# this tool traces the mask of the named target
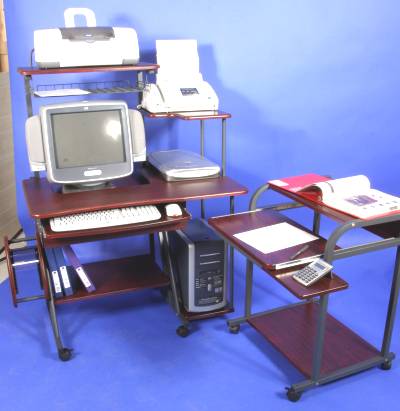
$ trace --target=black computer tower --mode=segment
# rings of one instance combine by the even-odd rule
[[[227,305],[226,294],[226,267],[224,242],[204,220],[197,219],[193,219],[186,225],[185,229],[176,231],[170,233],[170,244],[172,256],[174,272],[177,278],[182,302],[185,308],[189,312],[203,312],[212,311],[223,307]]]

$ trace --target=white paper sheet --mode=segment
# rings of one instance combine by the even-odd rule
[[[284,222],[269,226],[234,234],[235,237],[261,252],[265,254],[292,247],[301,244],[307,243],[318,239],[319,238],[288,223]]]
[[[66,96],[83,95],[90,94],[90,92],[88,91],[76,88],[66,88],[64,89],[43,90],[35,91],[34,93],[36,96],[41,97],[49,97]]]

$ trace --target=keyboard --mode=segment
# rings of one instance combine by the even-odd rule
[[[50,219],[50,226],[53,231],[57,232],[82,230],[131,224],[140,223],[157,220],[161,219],[161,214],[155,205],[147,205],[145,206],[140,206],[96,211],[69,215]]]

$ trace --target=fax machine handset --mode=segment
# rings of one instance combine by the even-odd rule
[[[76,67],[86,66],[117,65],[137,64],[139,60],[139,46],[136,32],[133,28],[111,27],[97,27],[95,13],[89,8],[69,8],[64,11],[65,27],[59,28],[34,30],[34,46],[36,63],[41,68]],[[75,18],[80,15],[86,17],[86,26],[80,27],[75,27]]]
[[[43,138],[42,131],[42,127],[40,115],[36,115],[27,119],[25,125],[26,142],[27,146],[28,156],[31,171],[33,172],[46,171],[46,161]],[[146,144],[143,118],[140,112],[136,110],[128,109],[129,121],[132,144],[131,143],[133,158],[134,162],[145,161],[146,159]]]

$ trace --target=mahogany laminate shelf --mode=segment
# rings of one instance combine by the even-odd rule
[[[190,180],[167,182],[162,177],[153,167],[146,165],[135,165],[134,175],[116,181],[113,188],[100,189],[91,191],[63,194],[56,190],[55,186],[51,184],[44,178],[31,178],[23,181],[23,188],[30,215],[34,218],[45,219],[54,217],[91,211],[151,204],[155,205],[160,204],[183,202],[190,200],[218,198],[247,194],[248,189],[228,177],[221,177],[196,180]]]
[[[299,266],[278,270],[274,269],[274,264],[289,261],[291,255],[293,255],[301,246],[292,247],[268,254],[263,253],[236,238],[234,235],[241,232],[259,228],[279,223],[286,222],[303,230],[309,231],[294,221],[282,214],[275,211],[267,210],[256,211],[212,218],[209,219],[209,224],[238,250],[253,261],[282,285],[298,298],[304,299],[338,291],[348,288],[348,283],[333,273],[331,277],[326,277],[308,287],[303,286],[292,278],[292,274],[299,269]],[[326,243],[325,239],[319,236],[319,240],[309,242],[310,248],[303,253],[300,257],[305,257],[322,254]]]
[[[222,119],[226,119],[231,118],[231,114],[219,110],[211,111],[197,111],[185,112],[163,113],[152,113],[144,109],[140,109],[144,116],[151,118],[175,118],[185,120],[199,120]]]
[[[183,307],[181,307],[181,313],[182,317],[189,321],[199,320],[216,317],[217,316],[222,316],[222,315],[230,313],[234,311],[232,307],[227,306],[216,310],[204,312],[189,312]]]
[[[53,68],[49,68],[45,69],[37,67],[21,67],[17,69],[18,73],[25,76],[38,75],[58,74],[77,73],[102,72],[110,72],[133,71],[149,71],[156,70],[160,67],[158,64],[142,62],[137,63],[139,64],[133,65],[125,65],[103,66],[96,66],[74,67]]]
[[[83,264],[83,266],[97,289],[94,292],[88,293],[81,283],[76,277],[77,275],[71,267],[68,267],[68,271],[75,281],[75,290],[73,296],[63,297],[55,300],[56,305],[64,303],[117,294],[151,288],[166,287],[170,282],[169,277],[163,272],[149,255],[142,255],[137,256]]]
[[[312,360],[318,310],[318,303],[308,303],[280,310],[261,316],[252,318],[247,321],[259,332],[279,351],[307,378],[311,378],[312,368]],[[333,317],[328,314],[326,318],[326,329],[321,370],[321,376],[327,375],[335,371],[367,360],[380,355],[378,350]]]

